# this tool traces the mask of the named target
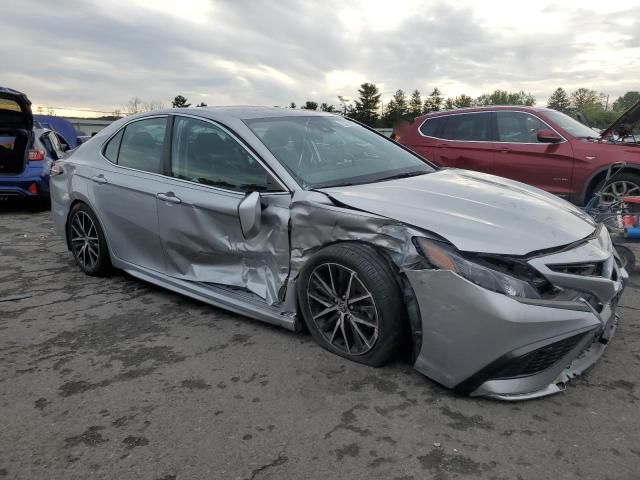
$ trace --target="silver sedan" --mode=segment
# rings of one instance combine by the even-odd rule
[[[616,328],[615,306],[627,278],[605,229],[565,201],[537,189],[498,177],[455,169],[441,169],[377,133],[353,121],[330,114],[270,108],[201,108],[158,111],[127,117],[110,125],[53,167],[51,175],[52,213],[58,233],[64,236],[79,267],[88,275],[105,275],[115,267],[141,279],[238,313],[298,331],[305,324],[319,345],[336,354],[372,366],[382,366],[402,349],[410,351],[415,368],[430,378],[461,393],[505,399],[526,399],[553,393],[599,358]]]

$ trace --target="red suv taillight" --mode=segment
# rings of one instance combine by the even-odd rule
[[[45,152],[42,150],[34,149],[30,149],[29,152],[29,161],[40,161],[44,160],[45,156]]]

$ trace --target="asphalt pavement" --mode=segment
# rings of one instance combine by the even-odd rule
[[[619,328],[603,359],[559,395],[518,404],[457,396],[424,377],[400,360],[379,370],[349,362],[318,348],[307,333],[293,333],[227,312],[156,287],[120,272],[106,279],[87,277],[77,268],[62,239],[54,234],[48,212],[33,213],[19,206],[0,204],[0,479],[126,479],[147,480],[222,479],[378,479],[392,480],[431,479],[640,479],[640,277],[633,278],[621,302]]]

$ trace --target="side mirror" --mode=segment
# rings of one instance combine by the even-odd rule
[[[257,192],[252,192],[243,199],[238,206],[238,213],[242,232],[245,238],[249,238],[255,236],[259,231],[261,227],[261,220],[262,210],[260,194]]]
[[[537,138],[539,142],[544,143],[552,143],[550,144],[560,143],[563,139],[553,131],[549,129],[542,129],[537,131]]]

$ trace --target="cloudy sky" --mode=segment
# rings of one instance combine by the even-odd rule
[[[376,83],[387,100],[398,87],[408,92],[417,87],[424,95],[437,85],[447,97],[464,93],[474,96],[499,88],[531,91],[542,106],[555,87],[586,87],[617,96],[629,90],[640,90],[640,0],[612,3],[588,0],[537,1],[533,2],[498,1],[334,0],[55,0],[16,0],[4,3],[0,17],[3,46],[0,84],[26,92],[36,106],[43,105],[86,112],[109,112],[123,107],[132,96],[169,103],[178,92],[194,103],[202,101],[210,105],[246,104],[281,105],[308,100],[337,104],[337,94],[354,98],[359,84],[366,81]]]

